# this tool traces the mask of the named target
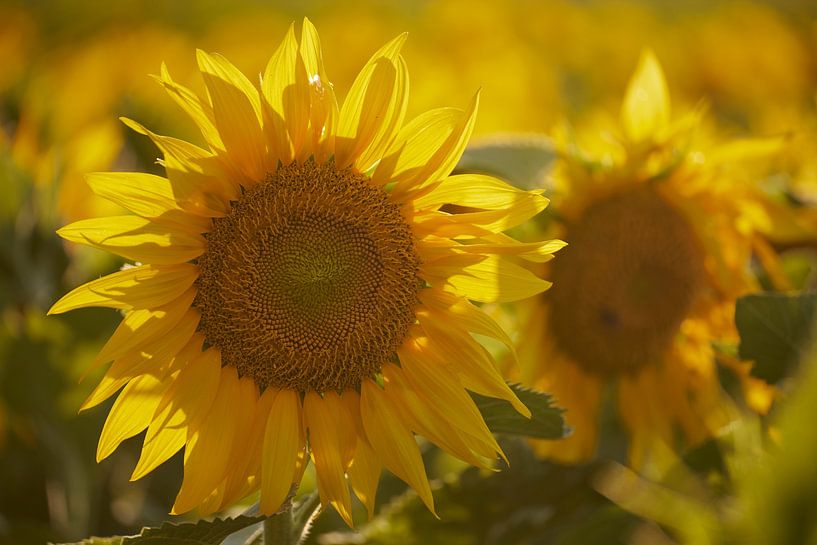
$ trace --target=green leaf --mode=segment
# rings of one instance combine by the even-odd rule
[[[734,521],[739,527],[730,534],[740,536],[731,543],[794,544],[817,544],[817,463],[817,428],[814,424],[814,416],[817,412],[817,345],[813,345],[805,354],[792,381],[790,394],[779,404],[773,425],[779,434],[779,441],[764,451],[759,448],[747,449],[733,466],[739,469],[735,487],[740,497],[729,505],[744,505],[740,518]],[[751,431],[757,434],[755,425]]]
[[[375,518],[352,533],[343,530],[321,536],[324,542],[336,545],[555,545],[565,543],[587,545],[608,545],[625,543],[635,517],[612,505],[590,487],[601,465],[559,466],[538,459],[524,441],[516,439],[502,440],[502,446],[511,464],[497,472],[487,472],[474,468],[432,482],[437,518],[424,505],[412,489],[386,504]]]
[[[551,167],[556,156],[552,143],[548,138],[542,135],[534,135],[515,134],[498,136],[472,143],[465,151],[457,166],[457,172],[478,172],[497,176],[516,186],[527,189],[540,188],[544,185],[545,176]]]
[[[91,537],[86,539],[79,542],[60,544],[61,545],[121,545],[124,537],[120,536],[114,536],[112,537]]]
[[[184,523],[180,524],[166,523],[157,528],[144,528],[140,535],[134,536],[99,538],[95,537],[89,538],[80,542],[63,545],[219,545],[230,535],[252,525],[262,522],[266,518],[262,516],[250,517],[244,515],[235,518],[217,519],[210,521],[203,520],[196,523]]]
[[[533,417],[529,419],[518,413],[508,401],[487,397],[471,392],[472,397],[477,405],[491,431],[497,433],[543,439],[558,439],[567,435],[562,415],[563,409],[551,405],[551,395],[528,389],[517,384],[508,384],[518,397],[531,411]]]
[[[304,543],[311,531],[312,523],[319,512],[320,502],[320,497],[316,491],[306,495],[293,505],[291,513],[292,519],[292,531],[295,538],[295,542],[299,544]]]
[[[788,375],[801,358],[812,336],[812,323],[817,305],[817,293],[801,294],[757,293],[740,298],[736,304],[735,321],[740,337],[739,358],[755,361],[751,374],[769,382],[776,382]]]
[[[221,519],[216,519],[212,521],[200,521],[196,523],[186,523],[180,524],[166,523],[157,528],[144,528],[140,535],[121,538],[121,543],[113,542],[113,545],[151,545],[218,545],[228,536],[246,527],[263,521],[265,517],[252,517],[240,516],[235,518]]]

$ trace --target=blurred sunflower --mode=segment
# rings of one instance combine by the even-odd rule
[[[669,93],[658,59],[646,51],[630,83],[621,109],[619,137],[610,139],[597,132],[588,152],[564,133],[556,138],[561,160],[555,173],[553,232],[569,244],[548,271],[555,285],[549,292],[525,305],[519,357],[523,381],[553,393],[575,432],[563,441],[536,441],[540,454],[565,462],[588,460],[596,452],[601,408],[606,390],[614,389],[619,418],[629,434],[629,462],[639,468],[666,468],[682,439],[689,446],[710,437],[734,416],[734,408],[720,389],[713,341],[738,341],[732,318],[736,297],[759,288],[749,266],[754,250],[768,250],[759,232],[768,219],[749,182],[730,167],[734,160],[779,147],[778,140],[733,142],[704,153],[695,148],[700,111],[671,122]],[[770,402],[770,392],[751,380],[739,361],[729,362],[743,380],[750,405],[764,411]],[[773,252],[763,253],[772,262]]]
[[[292,27],[266,67],[259,90],[225,58],[199,51],[197,58],[207,93],[202,97],[173,81],[164,65],[157,80],[196,122],[209,149],[152,132],[133,121],[123,120],[133,129],[150,137],[163,153],[167,178],[137,173],[100,173],[87,177],[94,192],[129,209],[134,215],[83,220],[58,230],[65,239],[104,249],[141,263],[78,287],[56,303],[49,313],[94,306],[122,309],[125,317],[94,363],[114,362],[82,408],[93,407],[122,388],[100,436],[98,459],[106,458],[125,439],[148,429],[132,479],[139,479],[184,447],[184,478],[172,512],[213,512],[260,489],[260,511],[274,514],[300,479],[309,458],[314,463],[322,504],[332,504],[348,524],[352,524],[350,486],[372,514],[381,464],[413,487],[432,511],[433,500],[413,432],[421,434],[448,452],[476,466],[489,467],[502,452],[465,389],[508,400],[521,414],[530,414],[503,381],[487,351],[470,336],[475,332],[509,342],[506,333],[469,301],[511,301],[537,294],[550,285],[511,260],[547,261],[560,242],[520,243],[501,233],[540,212],[548,202],[538,191],[523,192],[487,175],[449,175],[461,155],[474,125],[478,96],[466,111],[448,108],[432,110],[403,125],[408,93],[408,73],[400,51],[406,36],[399,36],[377,51],[361,71],[340,108],[324,69],[318,35],[307,19],[299,42]],[[440,209],[451,203],[469,210],[455,216]]]

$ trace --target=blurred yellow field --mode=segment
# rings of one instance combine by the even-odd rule
[[[817,395],[817,347],[812,347],[817,280],[817,5],[804,1],[525,0],[182,3],[6,0],[0,11],[0,544],[482,544],[487,545],[817,543],[817,447],[808,418]]]

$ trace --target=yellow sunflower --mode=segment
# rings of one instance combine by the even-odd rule
[[[350,487],[371,512],[382,465],[410,485],[433,511],[433,500],[414,434],[419,434],[471,464],[487,468],[502,452],[466,390],[508,400],[521,414],[530,414],[503,381],[487,351],[471,337],[473,332],[509,342],[507,335],[472,302],[512,301],[540,293],[550,285],[512,260],[547,261],[560,242],[519,243],[501,232],[528,219],[548,205],[539,192],[523,192],[487,175],[450,175],[466,144],[474,124],[478,95],[466,110],[434,109],[405,124],[409,74],[400,51],[405,34],[384,45],[363,67],[340,108],[323,66],[318,34],[307,19],[299,42],[292,27],[266,67],[258,89],[225,58],[199,51],[197,59],[207,93],[202,97],[172,80],[164,65],[157,79],[199,127],[208,148],[153,133],[129,119],[124,123],[150,138],[162,152],[167,178],[141,173],[99,173],[87,177],[93,191],[129,209],[134,215],[78,221],[59,230],[63,238],[114,252],[138,263],[74,289],[52,306],[51,314],[94,305],[123,310],[124,318],[94,363],[113,363],[82,408],[93,407],[121,389],[102,430],[97,456],[101,461],[124,440],[147,429],[133,479],[139,479],[184,447],[184,479],[171,512],[213,512],[260,489],[260,511],[274,514],[312,460],[323,505],[331,505],[351,524]],[[440,209],[451,203],[469,210],[456,216]]]
[[[554,176],[554,234],[569,244],[548,270],[554,288],[524,307],[519,352],[522,380],[553,393],[574,433],[563,441],[536,441],[536,447],[541,454],[566,463],[587,460],[595,454],[603,399],[614,399],[618,418],[629,435],[629,462],[640,468],[665,468],[681,444],[691,445],[710,437],[735,415],[719,386],[714,341],[738,342],[733,317],[736,297],[759,288],[749,266],[754,251],[769,250],[760,232],[767,218],[754,187],[733,164],[735,159],[779,147],[778,141],[739,141],[705,152],[698,149],[700,110],[672,122],[667,86],[659,62],[650,52],[644,53],[623,100],[618,132],[610,138],[597,132],[588,152],[564,134],[556,139],[560,160]],[[752,406],[763,411],[770,403],[770,392],[751,380],[741,363],[716,354],[741,374]]]

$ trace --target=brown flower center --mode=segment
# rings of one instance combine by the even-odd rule
[[[560,348],[587,371],[599,374],[634,372],[646,365],[656,363],[671,345],[681,323],[691,308],[703,277],[702,254],[694,231],[683,215],[652,188],[644,186],[609,196],[592,204],[575,223],[568,226],[565,239],[569,244],[553,262],[553,287],[547,294],[552,310],[552,330]]]
[[[202,314],[201,327],[209,344],[220,348],[223,364],[235,366],[241,376],[250,376],[262,390],[268,386],[318,392],[356,387],[363,378],[374,375],[392,356],[415,320],[414,311],[420,286],[419,261],[414,248],[412,231],[395,204],[390,203],[386,193],[351,169],[337,170],[333,163],[317,164],[310,162],[282,167],[242,195],[225,218],[214,219],[206,253],[199,260],[198,296],[194,304]]]

